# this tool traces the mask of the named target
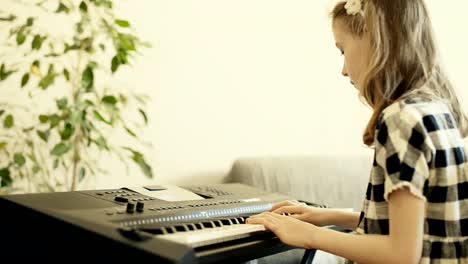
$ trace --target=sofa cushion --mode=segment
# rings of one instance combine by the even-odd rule
[[[324,204],[329,207],[346,208],[353,208],[359,211],[362,205],[372,163],[372,158],[371,153],[368,155],[357,155],[327,156],[323,155],[309,156],[258,157],[244,158],[240,158],[234,162],[230,173],[228,177],[228,182],[238,182],[243,183],[272,192],[276,192],[291,196],[297,199],[315,203]]]

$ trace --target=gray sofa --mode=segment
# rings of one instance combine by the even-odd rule
[[[327,156],[323,155],[309,156],[258,157],[239,158],[233,164],[228,177],[228,182],[237,182],[242,183],[272,192],[276,192],[288,195],[296,199],[338,208],[352,208],[356,211],[360,211],[372,164],[372,154],[370,150],[368,154],[355,155]],[[295,249],[286,252],[260,259],[254,262],[261,263],[300,263],[304,253],[304,249]],[[313,263],[341,263],[343,259],[318,251]]]

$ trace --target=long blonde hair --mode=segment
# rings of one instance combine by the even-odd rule
[[[362,0],[363,12],[355,15],[348,15],[345,6],[346,2],[340,2],[336,5],[331,14],[333,22],[339,19],[343,21],[350,33],[360,37],[368,33],[371,47],[367,70],[362,79],[362,84],[359,88],[360,95],[369,106],[374,110],[363,135],[363,142],[369,146],[373,145],[376,126],[381,112],[388,106],[409,92],[417,89],[421,82],[424,82],[427,88],[426,94],[433,98],[440,98],[448,101],[458,126],[463,136],[467,136],[466,127],[467,119],[462,110],[451,83],[442,69],[427,8],[423,0]]]

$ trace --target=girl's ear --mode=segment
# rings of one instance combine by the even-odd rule
[[[364,24],[363,31],[366,35],[368,32],[368,28],[366,24]]]
[[[362,33],[361,38],[369,38],[370,36],[369,37],[369,32],[368,27],[364,24],[363,28],[363,32]]]

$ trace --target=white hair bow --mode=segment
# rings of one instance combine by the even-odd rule
[[[360,14],[363,15],[362,6],[361,0],[347,0],[345,6],[345,8],[347,12],[347,14],[352,15]]]

